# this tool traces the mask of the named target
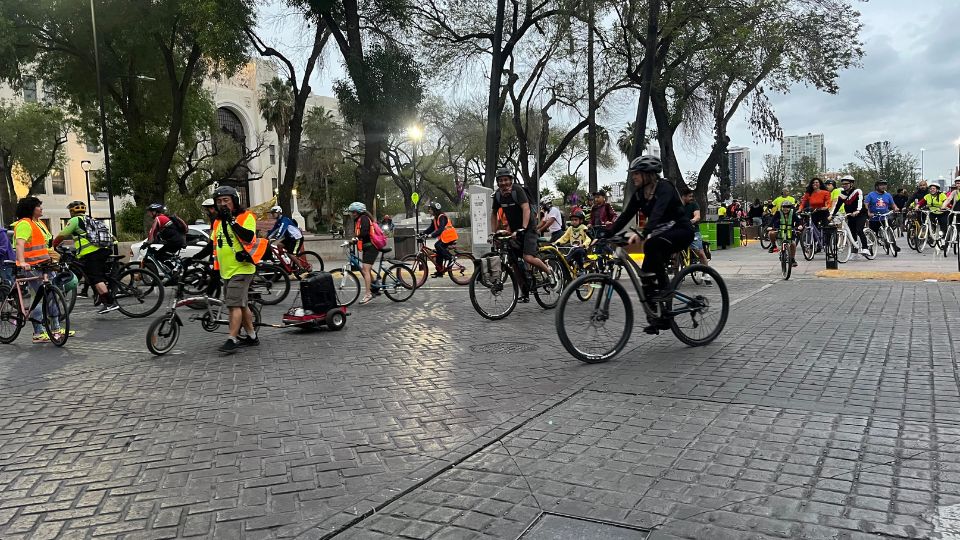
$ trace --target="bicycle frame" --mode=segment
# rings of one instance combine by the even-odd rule
[[[19,302],[20,313],[23,317],[25,322],[31,322],[40,324],[44,321],[34,319],[30,317],[30,313],[39,306],[44,295],[44,287],[50,286],[50,281],[45,271],[41,276],[29,277],[15,277],[11,285],[16,292]],[[27,286],[30,282],[41,281],[42,285],[34,295],[33,302],[29,308],[25,308],[23,291],[22,287]]]

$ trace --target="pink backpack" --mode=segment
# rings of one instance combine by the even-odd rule
[[[379,250],[385,247],[387,243],[387,240],[385,235],[379,224],[372,220],[370,220],[370,233],[371,243]]]

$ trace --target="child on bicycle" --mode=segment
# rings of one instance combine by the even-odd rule
[[[570,214],[569,221],[570,223],[566,230],[558,239],[552,243],[555,245],[564,245],[568,244],[573,247],[566,256],[567,261],[575,268],[579,270],[583,268],[586,257],[586,248],[591,244],[592,240],[588,233],[588,228],[584,223],[585,215],[582,210],[577,209]]]
[[[775,213],[768,229],[771,242],[775,242],[778,239],[783,240],[785,245],[789,242],[790,258],[790,262],[793,267],[799,266],[795,259],[796,247],[796,233],[802,229],[802,222],[794,207],[794,202],[786,200],[781,203],[779,211]]]

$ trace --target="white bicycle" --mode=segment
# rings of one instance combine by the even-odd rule
[[[844,263],[848,262],[853,252],[853,246],[858,244],[850,228],[846,218],[855,214],[839,214],[833,217],[834,225],[838,228],[837,253],[837,259],[839,263]],[[877,238],[871,229],[865,229],[864,234],[868,245],[859,250],[859,253],[869,260],[875,259],[876,255]]]

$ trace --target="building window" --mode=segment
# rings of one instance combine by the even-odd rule
[[[276,163],[276,149],[275,145],[269,145],[269,160],[271,165],[275,165]]]
[[[32,78],[28,78],[23,80],[23,86],[22,90],[23,94],[23,98],[25,102],[33,103],[37,102],[37,80]]]
[[[275,196],[278,193],[279,187],[278,179],[276,178],[272,178],[271,181],[272,188],[272,192]]]
[[[39,183],[36,188],[35,194],[40,195],[47,194],[46,183],[47,185],[46,179],[42,180],[44,181],[39,182]]]
[[[52,106],[58,104],[58,99],[57,94],[55,89],[52,85],[48,87],[46,84],[43,88],[44,92],[43,101],[46,105]]]
[[[52,192],[55,195],[65,195],[67,192],[65,179],[63,171],[58,169],[53,169],[50,173]]]

